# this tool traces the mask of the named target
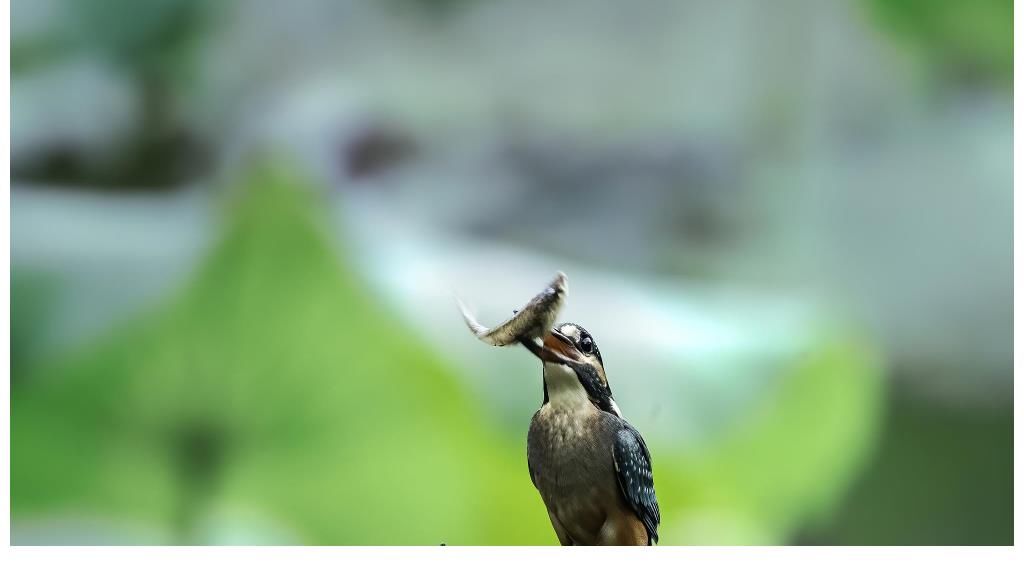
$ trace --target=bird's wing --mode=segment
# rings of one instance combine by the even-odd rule
[[[642,522],[648,533],[649,543],[658,541],[657,529],[660,523],[660,512],[655,493],[650,455],[643,439],[639,432],[628,424],[618,431],[613,448],[613,457],[619,486],[626,500]]]

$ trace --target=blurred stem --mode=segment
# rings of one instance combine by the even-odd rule
[[[224,436],[220,429],[207,421],[197,421],[184,426],[175,434],[172,444],[172,455],[179,482],[179,502],[174,519],[175,543],[184,545],[200,543],[200,535],[197,528],[199,521],[205,513],[212,495],[222,476],[226,446]]]

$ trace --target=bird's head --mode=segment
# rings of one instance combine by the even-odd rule
[[[569,403],[588,401],[600,409],[622,416],[614,401],[604,368],[602,355],[591,334],[576,323],[562,323],[554,327],[540,339],[524,340],[523,344],[543,362],[545,403]]]

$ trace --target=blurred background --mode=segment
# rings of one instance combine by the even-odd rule
[[[555,537],[525,468],[525,430],[542,397],[540,367],[525,350],[486,348],[463,327],[453,296],[461,297],[486,325],[505,319],[562,269],[571,282],[564,318],[585,325],[599,342],[618,403],[652,448],[664,544],[1012,544],[1012,6],[1010,0],[638,1],[387,0],[383,1],[15,0],[11,3],[12,401],[12,543],[22,544],[555,544]]]

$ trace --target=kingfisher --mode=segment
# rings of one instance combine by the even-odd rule
[[[541,338],[524,338],[520,342],[542,361],[543,403],[531,420],[527,440],[527,459],[530,476],[544,503],[557,538],[562,545],[651,545],[657,542],[660,513],[655,491],[650,453],[640,432],[624,419],[612,395],[605,371],[601,353],[591,334],[577,323],[562,323]]]
[[[511,318],[494,328],[482,326],[459,300],[464,321],[478,339],[493,346],[521,344],[542,361],[543,403],[532,419],[527,437],[527,461],[531,481],[540,494],[557,538],[562,545],[651,545],[657,542],[660,512],[655,493],[650,453],[640,432],[624,419],[612,395],[600,351],[591,334],[578,324],[554,322],[567,294],[568,284],[564,273],[558,272],[554,280]]]

